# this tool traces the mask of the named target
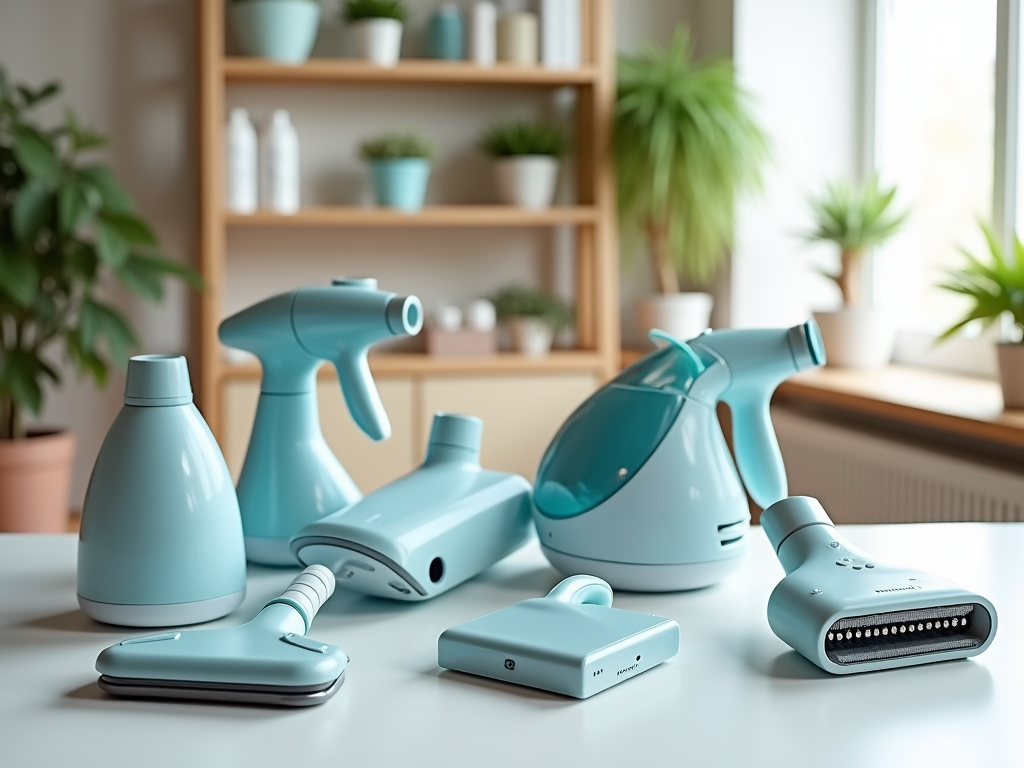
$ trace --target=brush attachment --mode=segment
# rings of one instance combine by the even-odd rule
[[[97,659],[98,685],[103,690],[117,696],[225,701],[290,706],[309,706],[329,700],[343,684],[348,657],[340,648],[304,637],[318,611],[334,591],[335,581],[331,570],[315,564],[305,569],[280,596],[268,602],[255,618],[242,626],[203,630],[169,632],[125,640],[104,650]]]
[[[924,572],[886,564],[853,547],[838,532],[818,501],[809,497],[789,497],[767,508],[760,521],[787,574],[775,589],[768,602],[768,622],[777,636],[818,666],[833,674],[846,674],[969,657],[985,651],[994,638],[997,621],[996,610],[988,599]]]
[[[565,579],[544,598],[526,600],[477,619],[446,630],[438,640],[438,663],[441,667],[584,699],[648,670],[674,656],[679,648],[679,625],[673,620],[612,608],[612,590],[606,582],[593,576],[578,575]]]

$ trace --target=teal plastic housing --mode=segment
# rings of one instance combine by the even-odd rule
[[[240,604],[245,595],[246,573],[242,527],[236,494],[225,461],[205,421],[193,404],[186,360],[181,356],[141,355],[129,360],[124,405],[106,436],[93,469],[84,504],[78,544],[78,599],[84,611],[97,620],[133,626],[158,626],[208,621],[227,614]]]
[[[984,652],[993,641],[997,627],[996,609],[987,598],[919,570],[884,563],[853,546],[838,532],[819,502],[812,497],[789,497],[765,509],[760,521],[787,574],[769,598],[767,613],[770,626],[779,638],[823,670],[835,674],[852,674],[969,657]],[[971,606],[970,630],[958,634],[953,626],[930,633],[932,616],[948,621],[954,606]],[[828,633],[835,631],[837,622],[847,623],[853,637],[843,643],[849,663],[830,658]],[[886,634],[862,642],[859,635],[869,627],[882,627]],[[908,623],[921,623],[925,633],[902,631]],[[889,657],[856,660],[857,654],[874,655],[881,653]],[[968,647],[948,648],[952,639],[970,643]]]
[[[589,576],[578,575],[565,580],[544,598],[526,600],[482,617],[446,630],[438,639],[438,665],[444,668],[554,692],[582,700],[657,666],[679,653],[679,624],[674,620],[613,608],[611,588],[602,580]]]
[[[412,213],[418,211],[423,207],[431,168],[429,160],[422,158],[393,158],[371,161],[370,166],[378,205]]]
[[[320,13],[320,4],[314,0],[248,0],[229,4],[228,12],[234,37],[244,55],[260,57],[287,64],[300,64],[306,61],[313,48],[317,36]]]
[[[434,420],[424,462],[419,468],[337,513],[305,526],[291,542],[292,551],[302,564],[322,564],[334,572],[339,588],[405,601],[423,601],[471,579],[530,540],[531,486],[522,476],[481,468],[479,457],[482,422],[474,417],[456,414],[436,414]]]
[[[605,578],[617,588],[645,591],[675,591],[713,584],[735,568],[746,549],[745,535],[749,524],[748,494],[763,507],[787,495],[786,474],[767,407],[777,385],[798,371],[825,363],[817,325],[810,321],[790,329],[715,330],[686,343],[657,330],[651,336],[665,345],[634,364],[583,403],[559,430],[540,463],[534,497],[534,518],[546,556],[565,574],[585,570]],[[718,422],[717,403],[726,402],[732,411],[735,465]]]
[[[303,288],[274,296],[224,320],[218,332],[223,343],[256,354],[264,369],[255,421],[237,489],[249,561],[270,565],[296,565],[287,541],[305,525],[359,501],[361,493],[328,447],[321,432],[316,393],[316,373],[324,360],[334,364],[349,412],[362,431],[374,441],[390,437],[390,424],[369,370],[367,355],[370,346],[385,339],[419,333],[423,322],[420,300],[378,290],[374,279],[338,279],[332,286]]]

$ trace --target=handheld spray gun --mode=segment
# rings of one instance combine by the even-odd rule
[[[336,279],[330,287],[306,287],[271,297],[222,321],[218,334],[224,344],[254,353],[262,363],[263,376],[255,421],[237,490],[245,537],[246,554],[249,561],[270,565],[296,565],[288,544],[289,538],[305,525],[360,500],[361,493],[326,444],[320,428],[316,394],[316,373],[323,360],[334,364],[350,415],[363,432],[376,442],[390,437],[390,425],[366,361],[369,347],[387,338],[417,334],[422,327],[423,313],[419,298],[378,291],[376,279]]]
[[[725,577],[742,563],[750,517],[742,479],[753,500],[763,507],[787,496],[786,474],[769,413],[769,401],[777,385],[800,370],[824,364],[825,355],[817,325],[810,321],[791,328],[713,331],[686,342],[656,330],[650,336],[666,345],[635,363],[582,404],[558,432],[540,464],[534,497],[535,519],[545,555],[563,574],[590,573],[605,579],[617,588],[641,591],[670,591],[708,586]],[[719,424],[715,407],[720,400],[732,408],[735,465]]]

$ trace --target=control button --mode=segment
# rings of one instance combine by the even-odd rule
[[[289,644],[299,648],[323,654],[328,651],[328,646],[324,644],[293,633],[287,633],[279,639]]]
[[[846,561],[842,560],[837,560],[835,565],[842,566],[847,566],[848,564]]]
[[[172,633],[166,633],[136,638],[127,639],[119,643],[119,645],[127,645],[161,641],[170,640],[176,640],[180,638],[181,632],[174,632]]]
[[[342,580],[346,580],[350,579],[354,576],[354,572],[350,570],[346,570],[338,575],[338,579]]]
[[[876,566],[872,563],[865,563],[865,567],[870,569],[875,567]]]
[[[818,588],[814,588],[816,589],[811,590],[810,595],[815,596],[813,595],[818,595],[822,593],[822,590]]]
[[[830,541],[829,546],[833,548],[837,548],[840,546],[839,542],[835,541]]]
[[[854,570],[861,570],[863,566],[859,565],[854,565],[852,566]]]
[[[406,595],[411,594],[411,590],[404,585],[400,583],[394,582],[390,582],[389,585],[391,587],[402,594]]]
[[[343,565],[343,567],[352,568],[357,568],[365,571],[372,572],[375,570],[373,566],[365,562],[354,560],[348,560]]]

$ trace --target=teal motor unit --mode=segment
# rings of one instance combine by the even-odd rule
[[[316,372],[325,360],[333,363],[349,411],[358,427],[375,442],[390,437],[390,424],[369,370],[367,352],[372,345],[389,338],[418,334],[423,323],[420,299],[377,290],[376,279],[336,279],[331,287],[305,287],[271,297],[224,320],[218,331],[223,344],[255,353],[264,367],[255,421],[237,489],[248,560],[267,565],[297,565],[287,542],[305,525],[358,501],[363,496],[322,438],[316,394]]]
[[[652,592],[692,589],[714,584],[739,567],[746,552],[749,523],[748,493],[763,508],[788,495],[785,470],[770,418],[769,401],[777,386],[796,372],[825,363],[824,347],[816,324],[812,320],[788,329],[734,329],[708,332],[686,343],[658,330],[650,336],[665,345],[635,363],[584,402],[564,424],[548,448],[539,467],[534,498],[534,518],[545,556],[564,574],[591,573],[619,589]],[[732,413],[735,465],[715,412],[719,400],[728,404]]]

